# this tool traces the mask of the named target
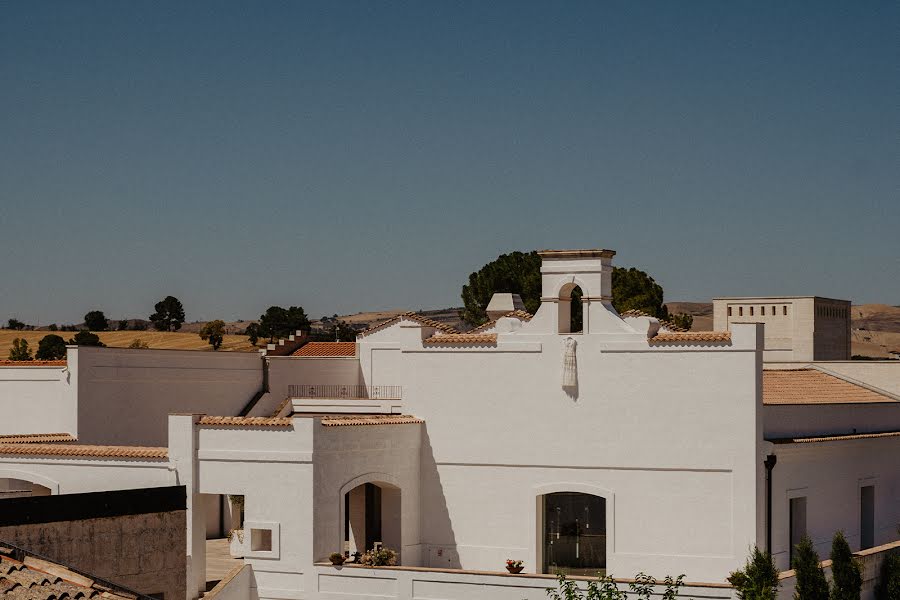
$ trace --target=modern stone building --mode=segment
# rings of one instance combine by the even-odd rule
[[[749,323],[764,323],[764,361],[798,361],[847,360],[851,359],[850,312],[851,301],[811,296],[788,296],[784,297],[722,297],[713,299],[714,317],[714,330],[729,331],[732,324]]]

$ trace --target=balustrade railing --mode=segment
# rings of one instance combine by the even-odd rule
[[[373,386],[361,385],[321,384],[299,384],[297,385],[289,385],[289,396],[293,398],[311,399],[315,398],[328,399],[402,399],[402,386],[386,385],[377,385]]]

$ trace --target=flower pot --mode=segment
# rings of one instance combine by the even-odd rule
[[[522,572],[524,568],[524,566],[512,567],[514,566],[507,566],[506,568],[509,573],[514,574],[518,574]]]
[[[330,557],[331,563],[335,566],[339,566],[343,565],[346,559],[343,557],[337,558],[339,557],[332,557],[331,559]]]

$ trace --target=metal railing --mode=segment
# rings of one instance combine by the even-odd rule
[[[313,398],[332,399],[402,399],[402,386],[388,385],[377,385],[373,386],[359,385],[319,384],[303,384],[301,385],[289,385],[289,396],[293,398],[300,398],[309,399]]]

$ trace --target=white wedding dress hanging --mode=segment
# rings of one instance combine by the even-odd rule
[[[570,337],[565,340],[565,347],[563,368],[562,388],[573,388],[577,387],[576,341]]]

